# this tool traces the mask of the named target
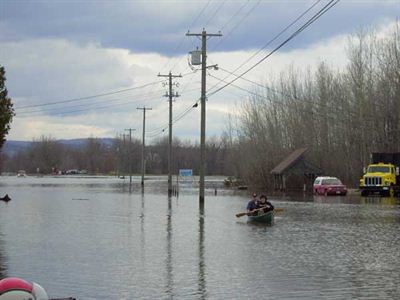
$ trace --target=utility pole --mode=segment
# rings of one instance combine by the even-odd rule
[[[152,108],[148,108],[144,107],[140,108],[139,107],[136,109],[144,111],[143,112],[143,118],[142,137],[142,170],[141,185],[143,188],[144,184],[145,164],[145,120],[146,110],[152,110]]]
[[[201,125],[200,148],[200,182],[199,200],[200,208],[204,208],[205,172],[205,149],[206,111],[206,71],[207,67],[206,63],[207,55],[207,37],[219,37],[223,35],[221,33],[213,34],[208,34],[203,27],[202,33],[187,33],[186,36],[192,36],[201,37],[202,42],[201,55],[201,68],[202,72],[201,79]]]
[[[158,77],[168,77],[169,79],[169,92],[164,96],[169,97],[169,137],[168,158],[168,196],[171,196],[172,192],[172,105],[173,97],[179,97],[178,93],[173,94],[173,90],[172,88],[174,84],[173,81],[172,83],[173,78],[182,77],[181,75],[173,75],[170,70],[169,75],[164,75],[158,74]],[[176,83],[174,85],[178,86]]]
[[[126,169],[126,165],[125,167],[126,159],[126,136],[123,132],[122,136],[123,140],[123,144],[122,159],[123,173],[125,179]]]
[[[129,128],[130,129],[125,129],[125,131],[129,131],[129,145],[128,149],[129,153],[129,169],[130,183],[131,186],[132,182],[132,131],[135,131],[135,129]]]

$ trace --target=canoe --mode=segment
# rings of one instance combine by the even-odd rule
[[[265,213],[263,212],[259,212],[257,216],[248,216],[248,222],[264,223],[266,224],[273,225],[274,223],[274,211],[269,211]]]

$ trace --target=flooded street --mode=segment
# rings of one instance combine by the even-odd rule
[[[199,211],[198,188],[190,183],[180,184],[179,196],[168,199],[166,177],[151,177],[145,181],[144,194],[140,188],[140,178],[134,177],[134,187],[129,192],[129,178],[124,180],[110,177],[83,178],[69,177],[18,178],[14,177],[0,177],[0,197],[7,193],[13,199],[8,203],[0,201],[0,277],[15,276],[39,283],[46,289],[50,297],[57,298],[72,296],[78,299],[355,299],[397,299],[400,295],[400,208],[398,199],[380,198],[299,196],[295,197],[268,197],[272,204],[284,210],[276,214],[274,226],[248,224],[246,217],[236,218],[234,214],[245,211],[248,198],[245,192],[223,189],[221,178],[206,178],[205,212]]]

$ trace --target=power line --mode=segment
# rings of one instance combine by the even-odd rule
[[[339,2],[341,0],[332,0],[328,3],[318,12],[304,24],[287,39],[272,51],[268,55],[258,62],[245,72],[240,75],[235,75],[236,79],[226,83],[226,84],[217,90],[209,94],[208,96],[212,96],[221,90],[229,85],[233,85],[233,82],[240,78],[244,80],[251,81],[242,77],[246,74],[251,70],[282,47],[284,45],[300,33],[326,12]],[[304,12],[290,24],[264,46],[249,59],[237,68],[238,69],[256,55],[265,48],[271,43],[275,40],[300,19],[320,2],[322,0],[319,0]],[[189,107],[174,120],[174,124],[185,116],[197,105],[200,100],[200,98],[193,106]],[[249,91],[242,88],[239,88],[248,92]],[[217,79],[221,81],[220,82],[226,79]],[[233,75],[235,73],[229,72]]]
[[[312,108],[320,109],[326,107],[330,107],[326,105],[326,104],[306,98],[300,98],[294,95],[291,95],[283,92],[263,85],[252,81],[250,82],[264,89],[266,89],[276,94],[279,94],[285,97],[289,100],[295,100],[302,104],[306,103],[312,105]],[[257,97],[263,98],[272,102],[276,103],[280,105],[286,104],[276,99],[269,97],[242,87],[235,84],[231,84],[231,86]],[[345,119],[340,117],[346,114],[350,116],[357,117],[357,113],[346,108],[335,107],[340,114],[340,116],[336,116],[336,119],[344,121]],[[376,118],[372,117],[371,118],[364,116],[363,120],[370,122],[376,121]],[[310,111],[303,109],[298,109],[304,112],[318,115],[318,112]],[[213,75],[209,73],[209,77],[210,76],[218,80],[226,82],[226,81]],[[335,118],[331,116],[326,117],[334,121]],[[375,103],[375,106],[379,107],[379,104]]]
[[[317,104],[317,103],[311,100],[303,99],[301,99],[295,96],[284,93],[262,85],[260,84],[258,84],[256,85],[262,88],[266,88],[271,91],[277,94],[280,94],[288,98],[293,99],[304,102],[308,102],[312,104]],[[272,101],[272,99],[258,93],[242,87],[232,83],[231,85],[236,88],[251,94],[252,95],[267,99]],[[211,74],[208,75],[220,81],[227,82],[226,80],[217,77]]]
[[[240,77],[234,73],[221,67],[218,69],[236,77],[238,77],[244,81],[248,82],[259,87],[272,91],[272,92],[281,94],[285,96],[288,96],[288,95],[280,91],[274,89],[265,85],[259,83],[255,81],[242,77]],[[218,78],[214,76],[211,76],[219,80],[219,82],[227,82],[225,77],[225,79]],[[293,97],[294,96],[289,96],[291,97]]]
[[[132,102],[133,101],[129,101],[127,102],[126,102],[118,104],[113,104],[101,106],[99,106],[92,108],[81,109],[69,111],[67,111],[56,113],[54,113],[50,116],[59,116],[73,114],[78,112],[93,111],[105,109],[109,109],[111,107],[127,105],[137,104],[138,101]],[[33,113],[37,113],[39,114],[26,115],[19,118],[25,118],[43,115],[38,111]],[[158,95],[157,97],[149,99],[147,99],[148,100],[159,100],[159,99]],[[140,101],[146,100],[146,99],[141,99]],[[18,114],[14,117],[19,117]]]
[[[200,99],[199,99],[192,105],[191,105],[188,107],[173,120],[173,124],[177,123],[180,120],[188,114],[192,109],[197,107],[200,102]]]
[[[82,97],[69,99],[65,100],[50,102],[40,104],[32,105],[28,105],[19,107],[15,107],[15,109],[22,109],[36,107],[40,107],[59,104],[62,103],[76,102],[77,101],[92,99],[94,98],[106,96],[120,93],[133,90],[138,89],[157,84],[163,81],[164,80],[159,80],[161,81],[157,81],[134,87],[111,92]]]
[[[281,48],[291,40],[303,31],[314,22],[339,2],[340,0],[332,0],[327,4],[311,18],[291,35],[285,40],[265,56],[260,60],[245,71],[240,74],[240,75],[209,94],[208,93],[208,97],[209,97],[217,93],[231,84],[249,72],[264,61]]]
[[[107,96],[125,92],[143,88],[157,84],[158,84],[164,81],[165,80],[159,80],[152,82],[148,83],[138,86],[130,88],[105,93],[82,97],[69,99],[65,100],[49,102],[45,103],[29,105],[17,107],[14,108],[17,110],[48,106],[60,104],[87,100],[95,98]],[[193,73],[195,72],[191,71],[184,74],[182,74],[182,77]]]
[[[343,117],[344,114],[348,114],[352,116],[356,116],[356,113],[348,110],[342,109],[335,105],[336,111],[330,110],[332,112],[326,111],[324,115],[321,114],[312,110],[305,109],[297,106],[296,110],[306,113],[310,114],[314,116],[317,115],[325,117],[332,120],[336,120],[334,119],[345,121],[345,117]],[[293,95],[291,95],[275,90],[269,88],[269,90],[282,95],[291,100],[297,100],[299,104],[309,103],[315,108],[320,109],[321,107],[325,107],[329,109],[329,107],[322,103],[305,98],[301,99]],[[281,107],[285,107],[285,105],[289,105],[293,103],[285,102],[281,101],[284,99],[279,100],[266,96],[242,87],[235,84],[231,84],[231,86],[257,97],[263,98],[276,104],[280,105]],[[375,118],[368,118],[364,117],[364,120],[371,121],[375,121]],[[221,81],[225,81],[211,74],[208,75],[214,78]],[[262,87],[262,85],[258,85]]]
[[[250,0],[246,0],[248,1],[238,9],[235,14],[231,16],[231,17],[222,27],[220,31],[228,24],[230,23],[233,18],[237,16],[244,7],[248,4]],[[189,27],[189,28],[193,27],[194,23],[198,20],[208,6],[210,4],[211,0],[209,0],[203,8]],[[209,23],[215,16],[222,7],[226,2],[226,0],[224,0],[219,6],[214,13],[210,19],[209,17],[209,19],[204,27],[206,27]],[[240,22],[241,23],[250,13],[260,2],[262,0],[259,0],[256,4],[246,15]],[[184,37],[183,37],[178,46],[175,50],[175,53],[182,46]],[[175,69],[175,68],[181,60],[179,60],[174,64],[172,68],[170,68],[171,70]],[[160,69],[163,70],[170,63],[171,59]],[[237,25],[231,30],[232,31],[234,30],[233,29],[237,27]],[[212,48],[215,49],[216,47]],[[218,45],[220,44],[219,42]]]
[[[226,0],[223,0],[217,8],[214,13],[208,20],[204,26],[205,27],[209,26],[208,25],[211,21],[216,15],[220,10],[224,4],[225,4]]]
[[[159,126],[148,131],[146,131],[146,134],[154,134],[152,133],[156,132],[167,129],[168,128],[168,124],[164,124],[166,125]],[[186,108],[183,112],[179,113],[177,117],[176,117],[172,120],[172,124],[174,125],[178,118],[188,110],[190,111],[190,109],[194,107],[193,106],[191,103],[190,107]],[[198,91],[198,88],[194,88],[187,91],[189,93],[193,91]],[[198,101],[200,101],[199,99]]]
[[[189,28],[193,27],[193,26],[204,12],[205,10],[211,2],[211,0],[209,0],[199,13],[195,19],[189,26]]]
[[[211,0],[209,0],[203,7],[196,17],[188,27],[189,28],[193,27],[193,26],[201,16],[204,12],[205,10],[211,2]],[[176,48],[175,47],[174,53],[178,52],[178,51],[182,46],[184,41],[187,40],[184,35],[183,35],[181,40]],[[170,58],[164,65],[161,69],[162,70],[164,70],[171,62],[172,58]],[[173,70],[175,68],[179,61],[177,61],[172,68],[169,69]],[[175,57],[174,61],[176,59]]]
[[[185,109],[185,110],[180,113],[172,120],[172,124],[174,125],[188,114],[192,109],[197,107],[201,100],[201,98],[200,98],[193,104],[192,104]],[[168,123],[167,125],[160,126],[150,131],[146,132],[148,135],[149,133],[151,138],[152,137],[162,134],[168,127]],[[152,133],[154,132],[158,132],[153,135]]]
[[[197,107],[197,105],[200,100],[200,97],[195,104],[192,104],[186,108],[185,109],[184,111],[180,113],[172,119],[172,125],[173,125],[185,116],[190,112],[192,108]],[[155,136],[161,134],[161,133],[168,128],[168,124],[163,124],[165,125],[159,126],[148,131],[146,131],[146,134],[150,135],[151,138],[153,134],[156,133]],[[187,92],[198,91],[198,88],[194,88],[187,91]]]
[[[189,113],[193,108],[197,107],[197,105],[200,101],[200,99],[198,99],[195,103],[186,108],[183,112],[179,113],[172,121],[172,125],[176,124],[176,123]],[[151,130],[146,132],[146,134],[148,134],[152,135],[152,133],[159,132],[155,135],[158,135],[165,131],[168,127],[168,124],[162,126],[160,126]]]
[[[306,98],[301,99],[297,96],[288,94],[283,92],[250,80],[242,77],[239,79],[241,79],[259,87],[263,89],[266,89],[276,94],[279,94],[290,99],[291,99],[303,102],[301,103],[307,102],[315,106],[319,107],[324,106],[323,104]],[[273,101],[273,100],[272,99],[258,93],[234,84],[230,84],[234,87],[258,97],[264,98],[268,100]],[[224,82],[228,82],[225,80],[217,77],[209,73],[209,77],[210,76],[218,80]],[[231,72],[224,70],[221,67],[220,69],[229,73],[232,75],[237,76],[237,75]],[[356,114],[350,111],[346,111],[346,113],[349,113],[355,116]],[[342,113],[345,111],[339,111]]]
[[[188,81],[182,89],[181,93],[183,94],[191,83],[193,82],[194,78],[192,75],[189,81]],[[189,92],[193,90],[198,90],[198,88],[194,89],[189,90]],[[195,74],[197,70],[196,70],[191,74]]]
[[[229,19],[220,29],[221,30],[218,30],[222,32],[229,23],[239,14],[250,1],[251,0],[247,0],[244,4],[242,4],[239,8]],[[220,40],[220,41],[225,39],[224,38]]]
[[[234,69],[233,73],[235,72],[257,55],[263,50],[271,44],[277,39],[291,27],[301,19],[305,15],[317,5],[321,0],[318,0],[313,4],[306,10],[302,13],[294,20],[270,40],[261,48],[250,56],[248,59],[243,62],[237,67]],[[212,88],[211,86],[210,91],[216,87],[219,83],[217,83]],[[228,78],[230,76],[225,76],[224,80]]]
[[[301,27],[294,33],[292,34],[291,38],[286,41],[287,42],[305,29],[314,22],[325,13],[340,1],[340,0],[335,1],[337,2],[331,1],[322,9],[310,19]],[[307,99],[300,99],[294,95],[288,95],[280,91],[275,90],[245,78],[241,75],[237,75],[232,72],[223,69],[223,71],[227,72],[237,77],[237,79],[241,79],[252,83],[267,89],[275,93],[278,93],[291,98],[289,99],[293,99],[303,101],[299,104],[304,104],[304,102],[309,102],[314,105],[319,106],[323,104],[318,102],[312,101],[307,101]],[[313,110],[300,109],[300,110],[312,115],[318,115],[326,117],[330,119],[342,119],[335,114],[338,112],[344,112],[340,110],[335,111],[330,114],[328,113],[323,115],[317,112],[313,112]],[[277,103],[281,105],[290,105],[290,102],[285,103],[281,101],[278,101],[248,90],[233,84],[232,85],[232,81],[228,84],[245,91],[256,96],[264,98]],[[175,119],[175,123],[181,119],[190,112],[193,107],[190,107],[182,113],[179,118]],[[224,81],[224,79],[221,79],[215,76],[210,75],[220,81]],[[282,45],[267,56],[267,57],[279,49],[283,45]],[[354,113],[350,111],[347,111],[350,115],[354,115]],[[153,136],[159,135],[159,133]],[[251,69],[255,67],[253,66]]]
[[[159,90],[153,91],[149,93],[137,95],[127,95],[123,97],[120,97],[112,99],[108,98],[104,99],[99,99],[93,100],[96,102],[84,103],[83,103],[72,105],[61,107],[49,107],[45,108],[35,107],[28,111],[20,111],[22,112],[17,111],[17,115],[25,115],[35,113],[49,112],[62,110],[63,109],[70,109],[78,107],[91,106],[99,104],[108,103],[112,102],[114,106],[115,105],[120,105],[120,101],[128,99],[137,98],[142,98],[142,99],[134,101],[131,103],[136,102],[143,101],[145,96],[147,101],[147,97],[154,94],[162,92],[163,90]],[[93,107],[94,109],[97,107]],[[123,104],[126,102],[122,103]],[[35,109],[37,110],[32,110]]]
[[[254,3],[253,7],[234,25],[228,33],[226,33],[222,39],[220,39],[218,43],[214,45],[214,47],[210,50],[215,50],[218,46],[230,36],[235,29],[243,23],[254,9],[260,4],[261,0],[258,0],[258,2]],[[229,21],[225,23],[220,30],[221,31],[231,20],[232,19],[238,15],[249,2],[248,0],[244,5],[242,5],[230,19]]]

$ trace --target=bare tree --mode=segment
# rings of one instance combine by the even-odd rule
[[[231,149],[239,149],[246,166],[240,168],[240,173],[248,182],[257,183],[261,182],[264,186],[270,185],[268,174],[275,164],[296,148],[305,147],[310,149],[311,159],[323,169],[325,173],[339,176],[352,185],[357,185],[362,168],[367,164],[371,151],[399,151],[400,125],[400,42],[398,25],[390,36],[379,37],[372,31],[362,31],[349,39],[348,46],[348,64],[344,70],[334,70],[325,62],[321,62],[313,73],[309,69],[302,72],[291,67],[280,75],[279,79],[268,83],[265,89],[258,88],[250,94],[250,99],[243,104],[237,125],[232,131],[238,131],[236,139],[231,145]]]

